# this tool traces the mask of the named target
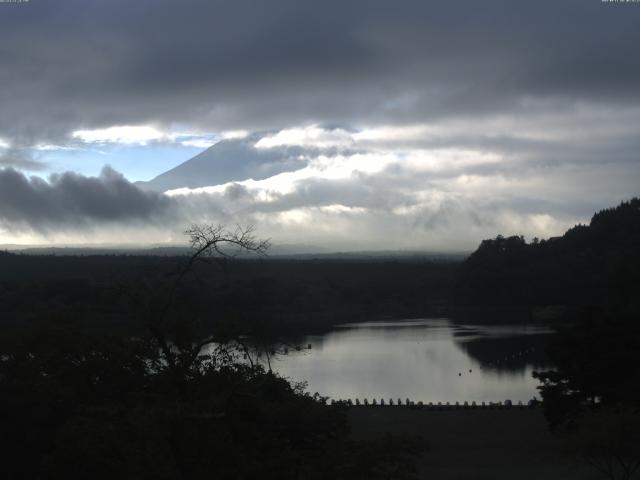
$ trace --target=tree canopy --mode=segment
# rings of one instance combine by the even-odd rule
[[[484,240],[477,249],[464,263],[459,270],[455,284],[455,298],[457,303],[469,305],[491,305],[500,304],[533,306],[561,304],[570,306],[599,305],[638,310],[640,293],[640,198],[634,198],[615,207],[598,212],[593,216],[589,225],[578,225],[568,230],[563,236],[542,240],[535,239],[528,244],[522,236],[504,237],[500,235],[493,240]]]

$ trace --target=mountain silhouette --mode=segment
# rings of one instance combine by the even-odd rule
[[[259,149],[253,147],[261,135],[251,135],[242,139],[230,139],[220,141],[194,157],[146,182],[137,182],[138,186],[144,189],[158,191],[165,191],[182,187],[194,188],[217,185],[235,181],[240,181],[248,179],[260,180],[287,171],[296,170],[305,166],[306,162],[299,158],[300,152],[297,148],[281,148]]]

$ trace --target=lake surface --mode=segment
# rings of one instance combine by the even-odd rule
[[[538,394],[536,387],[538,383],[532,376],[532,371],[548,366],[543,353],[544,345],[549,339],[551,330],[541,326],[506,325],[486,326],[456,324],[446,319],[415,320],[349,324],[337,326],[329,333],[304,337],[300,343],[305,346],[310,343],[312,349],[289,353],[272,361],[273,369],[294,381],[308,381],[308,391],[338,399],[395,399],[400,398],[426,402],[503,401],[507,399],[525,402]]]

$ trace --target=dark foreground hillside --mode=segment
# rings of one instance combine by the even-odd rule
[[[418,477],[431,480],[530,480],[551,479],[574,480],[596,480],[602,478],[600,474],[578,458],[563,439],[555,436],[549,431],[544,417],[539,409],[430,411],[401,408],[360,407],[349,410],[349,419],[353,429],[354,438],[361,439],[377,438],[384,433],[423,436],[428,443],[430,449],[417,460]]]

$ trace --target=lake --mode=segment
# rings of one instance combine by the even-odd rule
[[[536,387],[539,382],[532,377],[532,371],[548,366],[543,351],[552,331],[546,327],[535,325],[471,325],[457,324],[447,319],[425,319],[385,322],[371,322],[339,325],[326,334],[305,336],[298,344],[311,345],[311,350],[293,351],[272,361],[273,369],[291,380],[308,382],[308,390],[336,399],[379,399],[400,398],[426,402],[503,401],[507,399],[525,402],[538,394]]]

